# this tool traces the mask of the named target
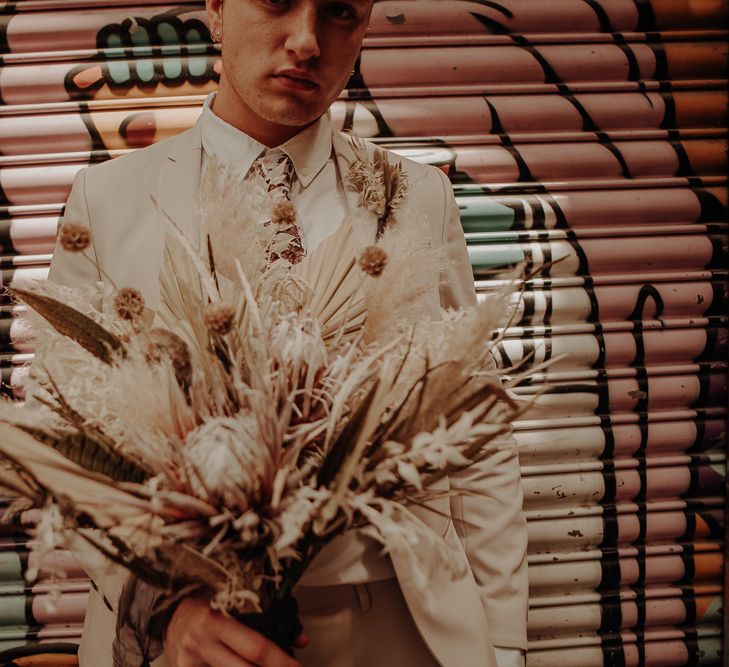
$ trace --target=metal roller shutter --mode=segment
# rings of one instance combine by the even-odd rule
[[[532,412],[516,425],[530,535],[530,667],[555,666],[721,664],[727,400],[727,91],[727,0],[385,0],[377,2],[357,73],[332,111],[334,121],[407,156],[442,167],[454,183],[479,291],[493,289],[518,262],[534,272],[499,350],[503,365],[559,360],[517,390],[525,396],[541,393]],[[215,88],[219,70],[218,52],[210,44],[201,4],[149,2],[142,6],[126,0],[25,0],[0,4],[0,212],[3,284],[46,274],[61,209],[77,169],[165,138],[194,124],[205,95]],[[85,584],[62,552],[71,577],[55,614],[48,611],[42,582],[30,590],[21,584],[27,553],[21,534],[8,535],[0,546],[0,648],[79,636]],[[23,365],[33,353],[4,303],[0,323],[3,390],[21,400]]]

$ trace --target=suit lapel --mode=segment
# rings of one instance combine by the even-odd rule
[[[412,507],[410,509],[439,535],[443,536],[453,548],[454,558],[464,559],[465,575],[452,581],[434,559],[425,569],[436,574],[430,582],[430,598],[415,582],[411,559],[396,550],[389,553],[405,599],[418,629],[431,652],[443,667],[497,667],[484,610],[472,572],[451,520],[443,517],[449,515],[449,502],[447,497],[434,503],[440,512]],[[357,254],[366,246],[374,243],[377,226],[376,216],[359,206],[358,194],[345,188],[349,222],[352,226],[354,243]],[[355,158],[347,134],[333,128],[332,143],[338,166],[340,178],[344,179],[349,169],[349,162]],[[444,480],[440,485],[447,491],[448,483]],[[435,552],[423,555],[435,559]],[[367,142],[368,151],[371,157],[371,144]]]
[[[425,571],[429,572],[428,591],[424,591],[415,581],[410,558],[395,549],[390,552],[391,560],[405,600],[415,623],[426,645],[442,667],[497,667],[496,659],[485,613],[474,577],[452,523],[444,537],[452,548],[453,558],[462,561],[464,575],[452,580],[437,559],[437,552],[426,550],[419,552],[419,558],[431,560],[425,567]]]
[[[160,171],[156,199],[161,209],[169,216],[196,248],[200,245],[200,232],[196,214],[198,206],[198,199],[200,184],[202,153],[200,125],[199,120],[193,127],[177,136],[171,144],[166,161]],[[158,239],[163,249],[165,234]]]
[[[340,179],[343,181],[348,171],[350,161],[354,159],[354,155],[349,144],[349,135],[338,130],[332,127],[332,146],[335,156],[339,172]],[[357,194],[345,188],[344,189],[348,212],[350,216],[357,213],[359,210]]]
[[[352,225],[353,238],[357,257],[363,248],[374,243],[377,224],[375,215],[359,206],[359,194],[343,187],[347,205],[348,215],[347,222]],[[337,163],[340,178],[343,182],[349,170],[349,164],[355,157],[349,142],[351,135],[332,128],[332,145]]]

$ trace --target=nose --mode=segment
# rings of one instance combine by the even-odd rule
[[[289,32],[284,46],[294,57],[298,61],[305,61],[319,57],[321,52],[317,32],[317,17],[316,8],[307,5],[310,3],[301,3],[298,11],[292,12],[290,16]]]

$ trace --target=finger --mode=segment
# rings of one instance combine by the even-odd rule
[[[219,642],[212,642],[204,647],[204,655],[205,667],[257,667],[254,663],[250,662],[240,655],[237,655],[225,645]]]
[[[192,655],[186,654],[172,658],[168,657],[168,661],[172,667],[209,667],[208,663],[193,657]]]
[[[222,623],[218,637],[225,645],[238,655],[248,660],[258,667],[301,667],[300,663],[287,654],[274,643],[259,633],[242,624],[226,618],[226,623]]]

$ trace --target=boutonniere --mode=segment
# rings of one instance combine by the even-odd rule
[[[394,224],[394,212],[400,206],[407,194],[409,185],[408,180],[399,163],[392,163],[388,160],[387,153],[379,147],[375,147],[373,157],[369,157],[364,141],[356,137],[350,137],[350,145],[355,156],[353,160],[348,160],[348,171],[344,179],[345,187],[359,195],[358,205],[376,216],[377,221],[376,240],[380,239],[388,225]]]

